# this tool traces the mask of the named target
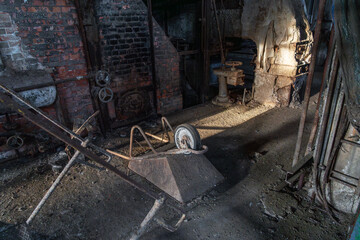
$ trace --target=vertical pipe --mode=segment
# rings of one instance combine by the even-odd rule
[[[83,44],[83,49],[86,61],[87,68],[88,72],[94,70],[93,62],[91,60],[89,50],[89,46],[85,28],[83,22],[83,14],[79,0],[75,0],[74,2],[78,18],[79,26],[79,31],[80,31]],[[98,99],[96,98],[91,97],[92,103],[95,110],[100,110],[101,112],[98,119],[99,125],[101,132],[105,138],[106,134],[107,127],[105,123],[105,113],[107,113],[107,110],[104,111],[104,110],[101,106]],[[89,79],[89,91],[91,92],[93,85]],[[106,124],[109,125],[111,124]]]
[[[325,152],[327,149],[327,144],[329,143],[333,122],[335,118],[334,117],[338,101],[339,97],[339,94],[341,90],[342,81],[341,74],[339,74],[337,80],[334,93],[333,93],[331,105],[326,129],[325,134],[324,140],[322,144],[324,144],[323,145],[320,157],[319,165],[323,166],[324,155],[325,157]]]
[[[86,60],[87,69],[92,70],[92,66],[90,56],[88,49],[88,44],[87,40],[86,33],[83,23],[83,18],[81,9],[80,5],[79,0],[75,0],[74,2],[78,18],[79,29],[80,31],[83,44],[83,48]]]
[[[333,25],[330,36],[326,60],[324,65],[325,65],[322,78],[321,87],[320,87],[316,110],[311,131],[308,142],[305,155],[309,154],[310,153],[312,149],[313,143],[316,133],[318,127],[319,119],[319,110],[321,101],[321,97],[324,89],[325,83],[325,79],[327,79],[329,68],[331,64],[332,54],[334,48],[333,44],[334,40],[334,27]]]
[[[211,4],[210,0],[202,0],[202,27],[201,40],[202,40],[201,44],[201,48],[203,53],[203,79],[201,91],[201,102],[204,103],[206,99],[207,93],[208,95],[209,81],[210,60],[209,58],[209,44],[208,40],[209,34],[209,20],[210,22],[209,13],[209,7]]]
[[[223,48],[222,37],[221,33],[219,20],[217,14],[217,9],[215,1],[216,0],[212,0],[212,1],[214,12],[215,17],[216,21],[217,29],[219,37],[220,52],[221,56],[221,63],[224,64],[225,62],[225,58]]]
[[[337,132],[338,125],[340,117],[340,115],[343,105],[344,96],[343,81],[341,84],[341,91],[339,97],[338,96],[336,107],[332,124],[329,126],[330,130],[329,140],[327,146],[326,145],[326,150],[323,162],[323,164],[328,164],[328,162],[330,155],[331,151],[333,147],[335,137],[335,133]]]
[[[310,97],[312,81],[313,79],[316,62],[317,54],[319,43],[321,31],[322,21],[324,14],[324,12],[326,0],[320,0],[319,5],[318,15],[317,22],[315,30],[314,38],[314,42],[312,51],[311,62],[309,67],[309,71],[306,83],[306,87],[303,108],[301,118],[299,126],[297,141],[293,159],[293,163],[292,166],[296,165],[299,159],[300,151],[301,147],[301,143],[303,135],[305,124]]]
[[[330,109],[331,105],[331,99],[334,91],[335,85],[337,78],[338,66],[339,68],[338,60],[338,56],[336,50],[335,52],[335,57],[333,65],[332,73],[330,77],[330,82],[328,87],[329,89],[326,101],[324,108],[324,112],[322,118],[322,122],[319,131],[317,139],[317,147],[315,150],[314,154],[313,175],[313,186],[314,184],[316,195],[317,193],[320,198],[319,194],[318,189],[318,167],[320,160],[322,149],[322,148],[324,141],[329,114]]]
[[[159,112],[158,111],[157,92],[158,86],[157,81],[155,61],[155,53],[154,40],[153,25],[152,6],[152,0],[147,0],[148,18],[148,23],[150,42],[150,50],[152,65],[151,63],[152,77],[153,91],[154,105],[155,113]]]

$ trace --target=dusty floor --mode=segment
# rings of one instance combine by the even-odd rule
[[[206,104],[168,116],[169,121],[174,125],[187,122],[197,126],[204,143],[210,150],[205,154],[212,163],[227,178],[224,183],[184,207],[188,210],[185,222],[176,232],[170,233],[154,224],[141,239],[175,240],[220,239],[346,239],[347,223],[343,218],[343,225],[336,224],[317,206],[301,196],[305,196],[305,192],[275,191],[275,186],[283,181],[286,168],[290,166],[294,148],[300,113],[300,109],[282,108],[269,108],[261,106],[246,107],[239,105],[225,109]],[[71,170],[62,183],[46,204],[29,229],[35,239],[127,239],[128,235],[141,221],[153,204],[152,200],[127,184],[110,172],[87,165],[76,164]],[[18,161],[17,164],[9,164],[2,166],[0,180],[0,239],[18,239],[19,227],[13,227],[24,222],[57,175],[52,171],[47,163],[51,155],[45,155],[37,159]],[[97,143],[120,152],[121,147],[126,147],[128,139],[119,137],[122,130],[112,133],[111,138]],[[111,163],[122,168],[124,162],[115,158]],[[306,135],[310,130],[311,118],[306,128]],[[140,177],[133,175],[132,178],[143,181]],[[176,216],[169,212],[165,212],[166,216]],[[316,105],[311,101],[311,112]]]

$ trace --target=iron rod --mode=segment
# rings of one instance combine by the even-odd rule
[[[337,104],[339,98],[341,83],[342,83],[341,72],[340,72],[337,78],[335,89],[335,90],[332,96],[331,105],[329,112],[329,116],[327,120],[327,124],[325,132],[325,136],[322,145],[322,149],[320,157],[319,165],[323,165],[326,149],[327,145],[329,142],[330,135],[332,124],[334,120],[334,117]]]
[[[215,17],[216,21],[217,29],[219,37],[220,52],[221,56],[221,63],[224,64],[225,62],[225,58],[223,48],[222,38],[221,33],[219,21],[217,14],[217,9],[216,5],[215,0],[212,0],[212,1],[214,12]]]
[[[147,0],[148,20],[149,35],[150,41],[150,51],[152,64],[151,62],[152,79],[153,89],[153,101],[155,113],[157,113],[158,109],[157,96],[157,91],[158,87],[156,69],[155,49],[154,43],[153,24],[152,5],[152,0]]]
[[[309,68],[309,72],[306,83],[306,87],[303,106],[299,127],[297,140],[292,165],[294,166],[298,162],[301,148],[301,144],[304,131],[305,124],[310,98],[312,81],[313,79],[316,62],[317,54],[319,43],[321,32],[322,21],[323,19],[326,0],[320,0],[319,5],[318,16],[316,26],[315,28],[314,41],[312,52],[311,60]]]
[[[322,80],[317,101],[317,105],[313,122],[313,124],[309,138],[305,154],[306,155],[312,151],[313,143],[316,134],[319,121],[319,110],[321,101],[321,97],[324,90],[324,88],[328,73],[331,63],[333,47],[334,39],[334,26],[333,26],[331,31],[326,60],[324,65],[325,65],[322,77]]]
[[[330,80],[328,88],[328,94],[326,100],[324,104],[324,110],[322,118],[322,122],[319,131],[317,141],[317,147],[315,150],[314,155],[313,176],[313,183],[315,187],[316,194],[318,194],[320,198],[321,197],[318,192],[318,167],[320,160],[322,148],[324,141],[326,131],[327,123],[329,117],[329,113],[331,105],[331,100],[333,93],[337,77],[338,67],[338,56],[336,51],[335,54],[335,58],[332,66],[334,68],[330,77]]]
[[[333,145],[334,144],[335,134],[337,130],[339,122],[340,116],[341,111],[343,106],[344,95],[343,82],[341,84],[341,91],[337,101],[336,107],[333,120],[330,131],[328,143],[326,147],[326,150],[323,162],[325,165],[328,162]]]
[[[130,139],[129,156],[131,159],[132,157],[133,142],[133,138],[134,130],[137,129],[138,129],[141,134],[144,138],[147,143],[155,155],[156,154],[157,154],[156,150],[155,150],[143,131],[140,126],[136,125],[131,128]]]
[[[356,147],[360,147],[360,143],[355,142],[344,139],[342,139],[341,142],[344,143],[349,144]]]

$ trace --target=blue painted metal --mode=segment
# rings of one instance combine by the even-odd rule
[[[360,214],[359,214],[356,222],[354,226],[353,227],[351,235],[349,239],[350,240],[360,240]]]

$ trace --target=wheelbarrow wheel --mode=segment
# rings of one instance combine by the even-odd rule
[[[195,127],[189,124],[180,124],[175,130],[175,135],[174,137],[176,145],[178,149],[184,149],[189,148],[195,150],[200,150],[202,146],[199,132],[197,130]]]

